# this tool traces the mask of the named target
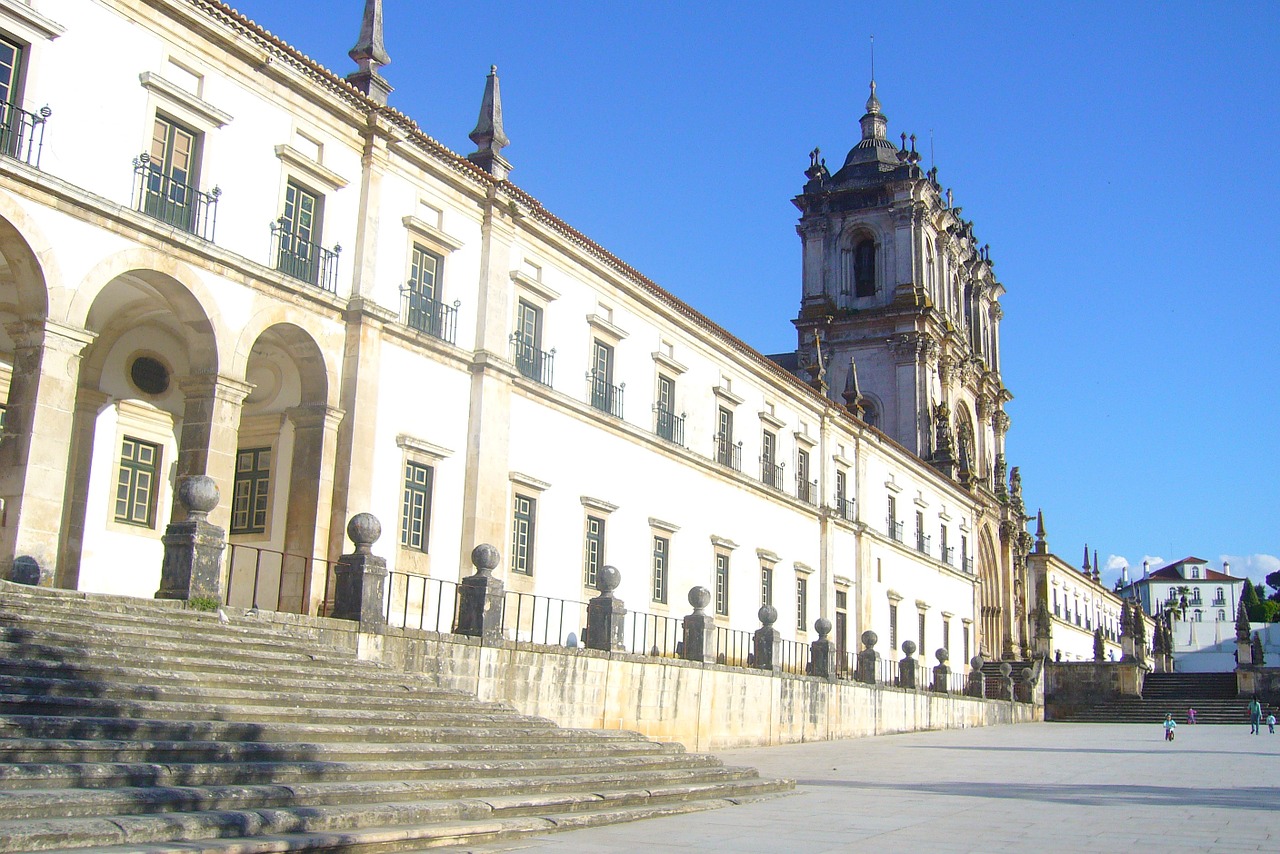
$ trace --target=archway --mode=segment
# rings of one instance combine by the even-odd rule
[[[989,660],[999,660],[1004,648],[1003,621],[1003,595],[999,565],[990,528],[984,526],[979,537],[978,552],[978,574],[981,592],[981,647],[983,655]]]

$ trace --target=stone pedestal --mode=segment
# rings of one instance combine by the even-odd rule
[[[214,601],[218,606],[224,603],[222,580],[222,557],[225,546],[225,529],[208,522],[208,515],[217,505],[220,497],[215,480],[202,475],[184,478],[179,484],[176,497],[185,509],[187,519],[169,524],[162,539],[164,550],[161,582],[154,598],[190,600],[194,598]]]
[[[1252,665],[1253,661],[1252,647],[1250,641],[1241,641],[1237,640],[1236,653],[1236,659],[1237,667],[1247,667]]]
[[[778,616],[775,608],[770,605],[762,605],[757,614],[763,626],[753,634],[754,664],[756,668],[777,673],[781,671],[781,635],[773,626]]]
[[[694,608],[694,613],[683,617],[683,645],[681,657],[686,660],[708,663],[713,663],[716,658],[714,617],[705,613],[705,608],[710,603],[711,593],[706,587],[694,586],[688,593],[689,604]]]
[[[939,648],[935,653],[938,663],[933,669],[933,678],[932,691],[939,693],[948,693],[949,689],[949,677],[951,671],[947,663],[949,656],[948,651],[944,648]]]
[[[380,634],[386,629],[385,600],[388,573],[385,559],[373,554],[370,547],[381,535],[381,524],[371,513],[361,513],[352,517],[347,527],[347,533],[355,547],[354,552],[340,557],[335,569],[334,618],[357,621],[362,632]]]
[[[820,637],[811,643],[812,675],[832,681],[837,678],[837,649],[835,643],[828,638],[832,628],[832,622],[824,617],[815,621],[814,626]]]
[[[1135,646],[1133,637],[1129,635],[1122,635],[1121,639],[1122,653],[1121,661],[1131,661],[1135,660]]]
[[[623,650],[625,646],[624,641],[624,625],[627,612],[623,601],[615,598],[612,593],[620,583],[620,573],[614,566],[604,566],[597,572],[597,588],[602,594],[588,601],[586,633],[584,644],[587,648],[605,651]]]
[[[486,640],[500,640],[502,636],[502,624],[505,596],[503,583],[492,575],[501,557],[496,547],[488,544],[480,544],[471,551],[471,562],[476,568],[476,573],[460,581],[458,592],[458,611],[453,631],[457,634],[482,638]]]
[[[916,667],[916,661],[914,657],[917,647],[914,641],[907,640],[902,643],[901,648],[904,655],[899,664],[899,676],[898,683],[900,687],[907,689],[913,689],[917,688]]]
[[[878,636],[872,629],[863,632],[860,638],[864,648],[858,653],[855,674],[856,681],[866,684],[875,684],[877,679],[878,662],[880,657],[873,647],[878,641]]]
[[[985,698],[986,692],[985,680],[982,669],[985,662],[981,656],[974,656],[970,661],[971,669],[967,677],[966,692],[968,696],[979,698]]]

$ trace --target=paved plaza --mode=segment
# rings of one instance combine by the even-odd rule
[[[941,851],[954,852],[1045,851],[1280,851],[1280,734],[1251,736],[1247,722],[1237,726],[1179,726],[1175,742],[1165,744],[1159,721],[1146,725],[1038,724],[931,732],[720,753],[726,763],[754,765],[764,775],[793,777],[798,785],[794,795],[719,810],[549,835],[470,850],[560,852],[751,852]]]

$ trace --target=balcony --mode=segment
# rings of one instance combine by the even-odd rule
[[[899,542],[903,542],[903,523],[895,520],[892,516],[887,519],[887,531],[892,540]]]
[[[841,518],[846,521],[855,521],[855,503],[853,499],[849,499],[837,498],[834,509]]]
[[[210,193],[203,193],[193,187],[177,181],[150,163],[150,155],[144,154],[133,160],[135,177],[132,204],[137,211],[210,242],[214,241],[217,205],[222,190],[216,187]]]
[[[916,549],[922,553],[927,555],[930,553],[931,545],[931,537],[923,534],[922,532],[918,532],[916,539]]]
[[[945,547],[941,550],[942,552],[941,559],[950,566],[955,566],[955,547]]]
[[[457,309],[461,304],[457,301],[451,306],[425,296],[418,289],[411,287],[401,288],[402,296],[402,322],[409,327],[450,344],[456,344]]]
[[[276,260],[275,267],[280,273],[336,294],[338,259],[341,247],[337,246],[332,250],[325,249],[317,243],[303,240],[287,228],[283,218],[271,225],[273,246],[272,253]]]
[[[619,419],[623,418],[623,395],[625,384],[615,385],[608,382],[608,377],[597,372],[588,372],[587,377],[590,383],[590,403],[596,409],[609,414]]]
[[[810,481],[798,480],[797,485],[797,498],[802,501],[811,505],[816,505],[818,496],[818,485],[816,480]]]
[[[548,387],[552,386],[553,373],[554,349],[548,352],[540,350],[530,342],[522,338],[517,334],[513,334],[511,339],[512,347],[512,360],[520,374],[529,379]]]
[[[675,414],[660,404],[654,404],[654,410],[656,414],[655,427],[655,434],[660,438],[677,445],[684,446],[684,416]]]
[[[742,447],[740,442],[736,444],[732,443],[731,439],[722,435],[717,435],[715,441],[715,458],[718,463],[735,471],[741,471],[741,453]]]
[[[43,135],[46,122],[52,112],[47,105],[37,113],[30,113],[11,103],[0,103],[0,154],[26,163],[39,169],[43,143]]]
[[[974,574],[973,559],[967,556],[962,558],[963,571],[969,574]]]
[[[1223,607],[1227,604],[1225,598],[1219,598],[1212,599],[1212,606],[1217,607]]]
[[[761,458],[761,482],[766,485],[777,490],[783,490],[783,475],[784,469],[782,464],[775,464],[766,458]]]

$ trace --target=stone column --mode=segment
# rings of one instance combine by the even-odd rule
[[[597,587],[601,595],[591,599],[587,606],[587,620],[585,644],[587,648],[605,651],[623,650],[625,617],[627,612],[623,601],[614,597],[613,592],[620,583],[620,573],[615,567],[606,565],[597,572]]]
[[[874,648],[879,636],[872,629],[863,632],[860,638],[864,648],[858,653],[855,677],[856,681],[866,684],[875,684],[877,680],[877,670],[880,657]]]
[[[906,640],[900,645],[904,656],[899,663],[899,686],[906,689],[915,689],[917,686],[915,653],[917,649],[915,642],[910,640]]]
[[[110,401],[110,396],[98,390],[81,387],[77,395],[69,465],[67,494],[63,512],[63,533],[56,585],[67,589],[78,589],[81,555],[83,547],[86,514],[88,509],[88,491],[96,434],[97,418]]]
[[[457,634],[481,638],[490,641],[501,640],[503,631],[502,623],[505,598],[503,582],[492,575],[500,560],[500,554],[496,547],[489,544],[480,544],[471,551],[470,558],[476,569],[476,573],[463,579],[458,588],[458,612],[453,631]]]
[[[835,643],[829,639],[832,628],[832,622],[823,616],[815,621],[814,627],[820,637],[811,643],[812,675],[831,681],[837,679],[837,652]]]
[[[986,694],[985,679],[982,669],[985,663],[981,655],[974,655],[969,662],[971,669],[967,678],[966,695],[978,698],[985,698]]]
[[[933,680],[932,691],[940,693],[949,693],[949,678],[951,670],[947,664],[949,657],[949,652],[944,648],[938,648],[935,653],[938,663],[933,669]]]
[[[688,592],[688,602],[694,609],[693,613],[683,618],[683,648],[682,659],[707,663],[714,662],[716,658],[715,629],[714,617],[705,613],[705,609],[711,600],[710,590],[701,586],[695,586]]]
[[[167,525],[163,538],[164,554],[160,587],[154,598],[187,600],[200,599],[222,605],[224,600],[222,557],[226,542],[225,529],[208,521],[208,515],[218,505],[220,496],[216,483],[208,476],[196,475],[179,480],[175,498],[184,507],[186,519]]]
[[[0,577],[49,587],[54,582],[62,530],[81,353],[96,337],[94,333],[46,320],[27,323],[12,323],[7,328],[16,346],[6,414],[6,428],[0,445]]]
[[[179,386],[186,397],[179,440],[176,473],[177,479],[197,475],[207,475],[213,479],[221,494],[232,495],[234,491],[234,471],[242,403],[252,388],[250,384],[221,375],[197,375],[180,379]],[[210,521],[224,528],[230,525],[231,507],[229,501],[213,509]],[[171,519],[177,521],[184,519],[186,510],[175,496]]]
[[[282,567],[280,609],[314,614],[324,596],[329,544],[329,532],[333,490],[333,475],[338,429],[343,416],[342,411],[322,404],[294,407],[286,412],[294,427],[294,437],[284,549],[285,553],[305,555],[313,559],[305,565],[287,560]]]
[[[776,608],[770,605],[762,605],[758,612],[762,627],[754,632],[753,638],[754,660],[754,667],[776,673],[782,670],[781,651],[781,633],[773,627],[778,617]]]
[[[388,573],[385,559],[372,554],[371,547],[381,535],[380,521],[370,513],[361,513],[352,517],[347,527],[347,533],[355,547],[354,552],[340,557],[335,573],[336,579],[332,618],[358,621],[361,632],[381,633],[386,629],[385,600]]]

